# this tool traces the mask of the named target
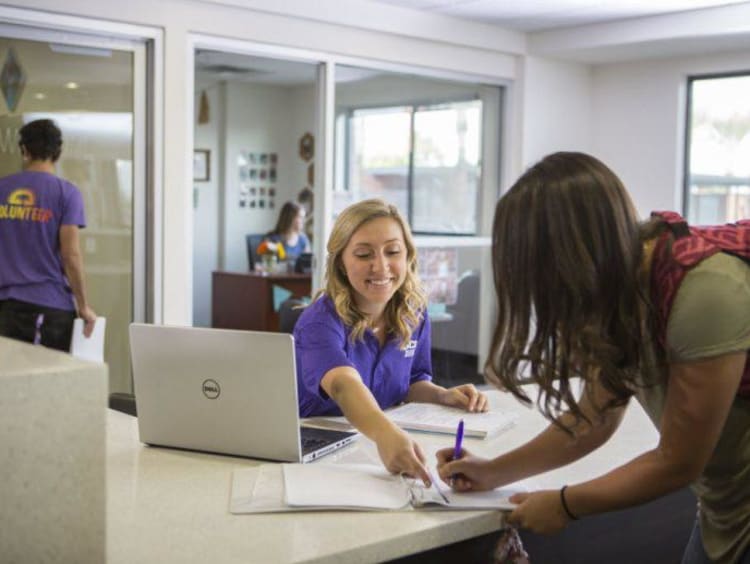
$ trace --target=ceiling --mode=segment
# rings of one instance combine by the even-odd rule
[[[591,31],[578,31],[578,26],[622,22],[639,18],[689,12],[738,4],[750,4],[749,0],[367,0],[372,4],[411,10],[415,14],[428,13],[455,19],[477,22],[529,35],[528,52],[591,64],[716,52],[746,49],[750,44],[750,33],[732,31],[725,34],[683,34],[671,38],[668,25],[662,38],[659,34],[639,38],[627,37],[619,42],[617,33],[609,33],[607,42],[570,41],[567,36],[560,41],[559,34],[590,35]],[[201,50],[196,53],[196,80],[206,83],[228,80],[245,82],[292,85],[315,84],[317,72],[316,65],[304,62],[285,61],[253,56]],[[336,81],[347,82],[368,78],[373,70],[362,77],[363,69],[338,67]],[[390,18],[398,10],[390,10]]]
[[[744,0],[370,0],[377,3],[385,4],[495,25],[524,32],[533,32],[589,24],[664,14],[725,5],[742,3]]]

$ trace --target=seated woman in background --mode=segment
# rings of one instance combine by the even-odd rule
[[[302,232],[304,225],[305,215],[305,211],[300,205],[293,202],[286,202],[282,207],[280,211],[276,226],[268,235],[264,242],[269,250],[276,252],[276,246],[280,244],[283,246],[285,252],[283,254],[287,259],[292,260],[296,258],[303,253],[310,252],[310,242],[306,235]]]
[[[447,389],[432,383],[430,325],[426,310],[426,301],[417,275],[416,250],[408,227],[395,207],[380,200],[373,199],[359,202],[347,208],[338,216],[328,242],[325,286],[315,301],[303,311],[294,328],[300,411],[301,416],[343,414],[361,432],[375,442],[384,465],[390,472],[404,472],[430,483],[423,453],[418,444],[386,417],[382,410],[405,401],[433,403],[459,407],[473,412],[487,410],[487,399],[470,384]]]

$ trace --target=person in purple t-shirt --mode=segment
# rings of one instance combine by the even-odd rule
[[[85,227],[83,200],[79,190],[71,183],[54,175],[55,163],[61,154],[62,133],[52,120],[40,119],[21,127],[19,144],[23,161],[23,171],[0,179],[0,335],[65,351],[69,350],[75,312],[84,320],[84,335],[90,336],[97,316],[87,302],[82,257],[79,241],[79,228]]]
[[[447,389],[431,383],[430,326],[426,311],[426,300],[417,275],[416,251],[410,231],[397,209],[381,200],[374,199],[359,202],[345,209],[337,218],[327,245],[326,283],[321,295],[302,313],[294,328],[300,414],[306,416],[343,413],[358,430],[375,442],[384,465],[390,472],[403,472],[431,483],[420,446],[385,416],[382,410],[405,401],[436,403],[464,408],[468,411],[486,411],[488,399],[470,384]]]

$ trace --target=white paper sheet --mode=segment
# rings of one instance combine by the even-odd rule
[[[98,316],[95,322],[94,329],[90,337],[85,337],[83,333],[84,325],[83,319],[77,317],[74,321],[73,332],[71,343],[70,352],[72,356],[85,360],[96,362],[104,362],[104,340],[106,325],[106,318]]]

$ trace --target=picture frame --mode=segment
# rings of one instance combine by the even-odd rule
[[[193,168],[193,177],[194,181],[210,181],[210,150],[206,149],[194,149]]]

